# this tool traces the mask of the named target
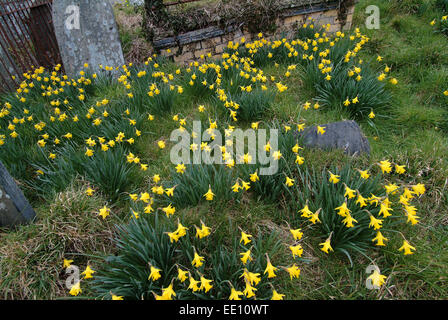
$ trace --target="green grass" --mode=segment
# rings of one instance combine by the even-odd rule
[[[286,274],[282,272],[276,289],[290,299],[442,299],[448,296],[448,253],[445,248],[448,238],[448,192],[446,187],[448,142],[448,98],[441,93],[448,88],[448,38],[428,23],[443,14],[433,6],[434,1],[424,1],[424,5],[416,7],[416,1],[361,0],[356,7],[353,28],[357,27],[371,39],[359,56],[376,71],[386,64],[392,68],[390,74],[399,80],[397,86],[386,85],[393,98],[390,107],[379,112],[373,121],[361,120],[359,124],[369,139],[372,152],[370,156],[351,159],[340,152],[302,151],[307,165],[321,170],[350,163],[357,168],[366,168],[385,158],[407,166],[406,175],[392,178],[405,184],[425,183],[427,191],[417,205],[422,222],[416,227],[410,227],[403,222],[400,229],[418,250],[414,255],[404,256],[396,250],[401,244],[400,234],[390,236],[389,246],[381,250],[371,249],[368,255],[388,278],[386,285],[379,291],[366,289],[365,282],[367,276],[365,268],[372,262],[362,255],[355,255],[352,267],[343,253],[326,254],[318,249],[322,238],[307,224],[290,226],[295,228],[302,227],[304,232],[304,256],[300,263],[302,271],[300,280],[291,282]],[[66,278],[62,266],[63,258],[71,259],[82,269],[89,263],[117,250],[113,242],[114,224],[129,222],[129,206],[124,200],[113,204],[111,218],[103,221],[96,217],[98,209],[107,203],[108,196],[102,194],[87,199],[83,193],[87,182],[78,177],[63,191],[51,196],[48,202],[34,201],[38,217],[36,223],[0,233],[0,297],[8,299],[30,299],[67,297],[68,292],[61,283]],[[255,235],[262,230],[276,231],[285,244],[292,240],[286,220],[298,214],[283,203],[272,203],[245,193],[238,199],[224,198],[214,205],[204,201],[194,205],[185,204],[175,212],[184,225],[199,225],[201,219],[214,229],[213,237],[223,239],[238,226]],[[225,121],[215,101],[206,97],[199,99],[187,91],[166,115],[156,115],[156,122],[145,122],[142,131],[143,139],[137,141],[134,148],[149,167],[146,173],[139,172],[130,184],[130,192],[148,190],[151,185],[151,175],[158,174],[165,179],[170,176],[172,169],[168,154],[171,144],[167,143],[166,150],[159,150],[156,140],[163,138],[167,141],[172,130],[177,128],[171,117],[176,114],[190,121],[204,115],[198,114],[197,105],[204,104],[209,110],[215,109],[220,122]],[[307,101],[313,101],[315,94],[303,81],[303,75],[299,69],[293,71],[291,77],[285,78],[285,65],[264,67],[265,74],[274,76],[289,87],[287,94],[277,94],[268,117],[262,117],[268,125],[272,120],[295,121],[306,119],[306,125],[321,124],[350,118],[350,114],[329,108],[303,110],[302,105]],[[116,105],[127,93],[121,85],[106,83],[96,88],[94,101],[106,98],[113,100]],[[369,30],[365,28],[365,8],[372,4],[380,6],[381,30]],[[285,253],[278,260],[279,265],[292,265],[293,259]],[[88,284],[82,294],[88,296],[93,293]],[[173,72],[175,65],[164,66],[167,72]],[[384,58],[381,63],[375,62],[378,54]],[[281,249],[287,254],[289,249],[286,245]],[[102,267],[98,263],[93,269]]]

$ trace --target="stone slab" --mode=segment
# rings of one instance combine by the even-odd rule
[[[174,46],[179,45],[183,46],[190,43],[212,38],[215,38],[226,34],[235,30],[235,27],[229,27],[225,30],[215,26],[211,26],[206,28],[185,33],[181,34],[176,37],[170,37],[159,40],[153,40],[154,48],[159,49],[163,49]]]
[[[0,161],[0,227],[10,227],[32,221],[37,215],[14,180],[10,175],[2,163]]]

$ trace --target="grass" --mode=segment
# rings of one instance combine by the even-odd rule
[[[39,205],[35,209],[39,218],[35,223],[21,227],[16,232],[4,230],[1,234],[1,242],[0,251],[2,272],[0,285],[1,299],[52,299],[66,295],[64,268],[61,263],[64,259],[74,259],[81,270],[85,267],[90,259],[89,255],[110,252],[113,237],[114,223],[118,223],[123,220],[119,216],[120,209],[115,210],[110,221],[103,222],[92,218],[98,208],[107,202],[101,195],[85,198],[84,189],[87,181],[76,180],[65,191],[60,193],[47,203]]]
[[[372,152],[370,156],[353,159],[338,152],[324,152],[304,149],[305,164],[320,169],[352,163],[356,167],[363,168],[386,158],[406,166],[407,171],[404,176],[391,178],[406,184],[424,183],[428,191],[417,205],[422,220],[417,229],[403,223],[401,229],[417,248],[416,254],[405,257],[395,249],[400,246],[401,236],[390,237],[390,245],[382,250],[371,250],[369,256],[388,278],[381,290],[368,290],[365,285],[366,268],[371,262],[361,254],[356,256],[352,267],[343,253],[337,253],[327,257],[317,246],[323,240],[307,225],[303,225],[304,239],[304,255],[301,264],[302,273],[299,282],[291,282],[284,274],[280,276],[278,291],[286,294],[288,299],[442,299],[447,296],[448,256],[446,245],[448,238],[448,192],[446,188],[448,172],[447,109],[448,98],[441,93],[448,88],[448,38],[428,23],[443,14],[432,6],[435,1],[424,1],[424,5],[416,6],[414,1],[361,0],[356,7],[354,25],[370,38],[365,50],[360,53],[366,64],[378,69],[385,64],[391,67],[391,75],[399,80],[397,86],[388,86],[393,98],[390,108],[384,110],[372,121],[360,120],[360,126],[369,139]],[[34,204],[39,218],[34,224],[0,232],[0,297],[7,299],[34,299],[67,297],[69,291],[62,286],[66,278],[62,266],[63,258],[72,259],[82,269],[97,258],[116,251],[112,241],[116,225],[129,221],[129,206],[124,200],[113,204],[111,217],[103,221],[96,217],[98,209],[107,203],[107,196],[99,194],[89,199],[83,195],[88,182],[78,176],[64,191],[58,193],[46,202],[36,200]],[[287,241],[290,236],[285,217],[293,217],[297,214],[288,207],[243,195],[240,199],[224,199],[213,205],[203,201],[193,206],[186,206],[176,212],[184,225],[199,224],[200,218],[216,230],[214,236],[218,239],[225,238],[230,226],[239,226],[256,235],[261,230],[277,231],[278,237]],[[144,162],[149,164],[148,174],[139,173],[131,190],[147,189],[151,184],[153,174],[169,176],[172,169],[167,153],[158,149],[156,141],[163,137],[167,141],[171,131],[176,128],[171,118],[176,114],[190,121],[201,116],[197,109],[198,104],[204,104],[209,109],[216,108],[215,102],[207,98],[196,100],[187,96],[176,103],[169,114],[159,117],[157,125],[145,123],[142,132],[144,139],[138,140],[135,147]],[[277,95],[271,107],[269,120],[290,121],[306,120],[307,125],[327,123],[351,118],[349,114],[328,108],[303,110],[302,105],[316,97],[314,92],[304,84],[299,70],[294,71],[289,79],[284,77],[285,68],[270,66],[264,68],[266,74],[275,76],[288,86],[288,94]],[[364,27],[365,7],[373,4],[378,5],[381,13],[381,30],[369,30]],[[108,84],[95,92],[95,98],[121,99],[126,93],[122,86]],[[292,263],[291,257],[284,257],[280,264],[287,265]],[[381,64],[375,61],[378,54],[384,58]],[[83,295],[88,296],[91,292],[88,285]],[[175,70],[177,66],[167,65],[166,69]],[[285,245],[282,251],[289,252]],[[101,267],[93,264],[94,269]]]

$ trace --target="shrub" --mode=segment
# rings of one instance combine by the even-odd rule
[[[133,66],[130,70],[125,69],[127,75],[123,75],[122,81],[125,86],[130,85],[130,90],[132,95],[131,99],[127,99],[128,103],[131,102],[135,109],[140,113],[144,112],[144,111],[157,114],[163,114],[170,113],[177,101],[178,94],[182,93],[183,89],[172,81],[174,79],[174,75],[166,74],[163,72],[159,72],[155,66],[155,64],[163,64],[165,59],[163,57],[151,61],[149,60],[145,62],[145,67],[141,69],[137,69]],[[128,79],[123,77],[128,76]]]
[[[215,64],[205,64],[200,67],[195,67],[191,68],[191,72],[184,74],[184,80],[185,84],[187,93],[195,100],[204,99],[211,96],[214,92],[216,88],[217,72]]]
[[[372,194],[383,199],[385,195],[384,187],[382,188],[380,175],[365,180],[360,177],[360,175],[348,165],[341,169],[335,168],[330,168],[332,173],[340,176],[340,181],[335,184],[329,181],[329,175],[327,170],[319,172],[312,169],[306,168],[298,172],[296,179],[298,182],[295,189],[291,192],[292,204],[297,205],[300,211],[307,203],[309,208],[313,213],[320,209],[319,219],[322,223],[316,223],[316,232],[320,233],[320,237],[323,241],[331,235],[331,244],[334,250],[345,254],[352,263],[351,255],[354,253],[365,253],[367,249],[373,247],[372,239],[375,237],[376,232],[373,228],[369,228],[370,218],[369,213],[378,218],[380,207],[368,202],[368,205],[362,208],[356,203],[357,197],[350,199],[346,199],[345,192],[345,184],[366,198],[369,198]],[[354,226],[349,228],[342,221],[345,219],[334,210],[343,204],[347,200],[347,206],[351,212],[351,216],[357,221]],[[389,227],[394,224],[390,217],[383,222],[390,223]]]
[[[331,81],[325,80],[321,72],[316,68],[314,64],[310,64],[307,73],[312,74],[318,78],[314,83],[317,94],[316,100],[328,107],[333,108],[338,108],[347,110],[351,116],[357,119],[365,119],[371,111],[377,112],[385,109],[391,103],[391,96],[384,83],[379,81],[373,73],[368,67],[364,66],[359,74],[362,78],[359,82],[353,77],[348,76],[349,68],[341,63],[335,65]],[[344,106],[344,102],[348,99],[351,103],[348,107]],[[360,102],[352,103],[356,96]]]
[[[300,40],[305,41],[308,39],[313,39],[316,32],[319,33],[325,32],[325,28],[323,26],[319,26],[319,25],[312,28],[306,25],[300,25],[296,30],[295,34],[295,38]]]
[[[215,196],[213,201],[227,201],[233,199],[235,196],[231,189],[234,180],[232,170],[221,165],[190,164],[192,165],[186,165],[186,169],[184,173],[173,172],[168,187],[176,187],[173,196],[165,200],[172,203],[177,207],[182,207],[193,206],[206,200],[203,194],[207,193],[210,187]]]
[[[279,125],[278,121],[274,121],[269,126],[270,129],[278,129],[278,150],[281,152],[282,156],[278,161],[278,171],[272,175],[260,175],[259,179],[256,183],[252,183],[251,189],[255,194],[259,200],[275,203],[290,196],[286,193],[287,188],[284,183],[285,181],[285,173],[291,173],[291,168],[294,170],[300,170],[295,165],[296,156],[291,149],[297,144],[301,145],[299,136],[291,130],[287,132]],[[242,176],[249,179],[250,175],[256,171],[259,172],[261,166],[257,164],[258,165],[249,165],[241,166],[240,171]],[[275,151],[271,149],[271,155]]]
[[[82,176],[83,172],[81,164],[82,160],[82,153],[78,152],[76,147],[73,143],[69,143],[55,152],[56,156],[55,160],[50,160],[43,150],[39,148],[37,152],[40,156],[33,159],[29,159],[29,162],[34,169],[32,177],[27,179],[27,183],[31,189],[35,191],[38,196],[48,199],[55,196],[54,195],[58,192],[65,190],[78,173]],[[40,170],[41,174],[35,173]]]
[[[276,28],[276,22],[277,18],[281,12],[282,6],[277,0],[234,0],[218,1],[214,6],[200,7],[195,7],[167,10],[162,0],[145,0],[145,9],[146,13],[144,22],[147,35],[150,40],[161,33],[164,34],[167,32],[176,35],[180,33],[199,29],[212,25],[218,25],[224,29],[232,25],[240,27],[247,27],[251,33],[256,33],[263,31],[274,31]]]
[[[173,109],[176,102],[177,96],[177,92],[174,92],[175,88],[171,87],[165,84],[161,84],[158,88],[160,91],[160,93],[156,93],[150,100],[148,107],[148,111],[152,113],[159,114],[165,114],[170,113]]]
[[[93,288],[97,293],[100,298],[110,297],[111,293],[131,299],[148,299],[152,297],[151,291],[161,292],[162,286],[168,287],[172,278],[175,277],[176,270],[175,265],[175,247],[170,245],[169,239],[164,233],[164,229],[156,217],[154,225],[146,218],[131,221],[127,226],[119,226],[118,230],[120,237],[115,240],[118,250],[117,255],[111,255],[105,258],[105,260],[98,263],[104,267],[98,273],[93,282]],[[163,280],[156,283],[148,280],[149,272],[148,262],[162,270]]]
[[[238,236],[230,233],[227,239],[228,245],[221,241],[209,239],[213,234],[203,239],[193,237],[193,227],[189,227],[185,235],[176,242],[170,242],[167,232],[171,232],[175,227],[169,220],[156,215],[146,215],[139,219],[135,219],[126,226],[119,227],[119,236],[115,241],[118,248],[117,254],[109,256],[97,263],[102,266],[93,281],[93,290],[99,298],[110,298],[112,294],[131,300],[150,299],[154,298],[153,294],[161,295],[162,289],[172,284],[178,300],[189,299],[227,299],[230,295],[231,284],[238,290],[244,290],[244,281],[241,277],[245,268],[252,272],[259,273],[261,282],[257,287],[257,298],[268,298],[271,293],[270,286],[267,282],[267,276],[263,274],[266,264],[266,253],[273,258],[280,249],[280,244],[276,234],[272,233],[264,238],[260,236],[253,239],[252,244],[252,261],[248,261],[245,266],[241,262],[239,253],[248,249],[238,242]],[[201,276],[212,281],[212,287],[210,291],[199,290],[195,292],[188,289],[189,283],[188,279],[182,282],[178,278],[178,268],[188,272],[188,275],[199,281]],[[192,266],[195,249],[200,256],[205,258],[203,265],[197,268]],[[160,269],[161,278],[153,281],[148,279],[150,272],[150,266]]]
[[[239,108],[237,110],[237,118],[247,122],[252,121],[260,120],[263,116],[270,108],[274,100],[275,95],[272,91],[268,90],[264,91],[261,88],[257,88],[250,92],[244,91],[239,95],[234,98],[234,101],[239,104]]]
[[[93,156],[86,159],[83,163],[84,170],[87,178],[102,189],[104,193],[111,197],[112,200],[117,200],[123,192],[129,190],[133,185],[138,184],[136,171],[135,167],[126,162],[126,153],[124,148],[118,146],[106,152],[99,151]]]

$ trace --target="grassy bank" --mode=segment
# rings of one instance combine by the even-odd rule
[[[415,226],[400,221],[397,228],[417,249],[415,254],[406,256],[397,250],[403,240],[399,233],[388,232],[389,244],[384,248],[370,247],[366,254],[352,254],[353,264],[341,251],[328,255],[320,250],[319,243],[325,241],[324,234],[313,225],[298,219],[297,209],[301,209],[290,198],[267,202],[268,193],[247,192],[238,197],[224,196],[211,204],[205,200],[193,205],[179,205],[174,218],[166,223],[174,231],[178,218],[194,232],[193,224],[199,226],[202,219],[213,231],[209,246],[216,246],[212,239],[225,239],[233,232],[238,237],[238,227],[261,239],[274,232],[283,243],[272,254],[280,265],[300,264],[300,279],[292,282],[286,272],[280,273],[274,287],[289,299],[439,299],[447,296],[448,254],[446,249],[448,237],[448,202],[446,186],[448,173],[447,110],[448,97],[442,93],[448,89],[448,37],[439,32],[439,22],[446,13],[432,1],[410,1],[361,0],[356,7],[353,29],[358,27],[369,39],[357,57],[377,75],[389,66],[388,79],[397,78],[398,84],[384,84],[393,97],[388,106],[379,109],[374,119],[365,116],[357,119],[371,146],[371,155],[353,159],[340,152],[328,152],[306,149],[300,152],[306,162],[305,166],[320,172],[349,164],[354,168],[370,168],[372,175],[380,173],[378,162],[386,159],[405,166],[406,174],[384,175],[384,184],[391,183],[408,186],[424,183],[427,192],[416,203],[421,221]],[[65,278],[63,259],[70,259],[83,270],[88,265],[100,272],[102,256],[120,251],[113,240],[117,233],[116,227],[136,220],[129,208],[138,209],[128,195],[140,194],[154,186],[154,174],[168,181],[177,176],[169,159],[170,133],[180,125],[173,117],[185,118],[188,124],[197,118],[207,125],[211,118],[226,126],[233,123],[215,98],[190,91],[185,68],[180,68],[168,62],[160,61],[160,72],[175,75],[173,101],[164,102],[172,109],[164,113],[157,114],[159,104],[154,108],[144,99],[140,102],[137,90],[139,78],[133,73],[134,100],[128,96],[129,90],[115,80],[97,79],[92,87],[85,86],[87,101],[79,101],[75,92],[69,102],[84,112],[97,102],[107,98],[110,102],[108,110],[120,125],[135,117],[141,135],[124,148],[126,154],[131,151],[140,157],[140,163],[149,165],[146,171],[136,169],[115,198],[101,186],[111,183],[107,176],[98,177],[86,170],[60,182],[60,190],[42,190],[37,197],[26,173],[35,175],[28,167],[21,176],[16,176],[32,199],[38,215],[36,223],[0,233],[0,297],[10,299],[40,299],[69,297],[68,291],[64,286]],[[260,125],[269,125],[273,119],[292,126],[306,118],[306,127],[353,118],[349,111],[324,102],[319,109],[303,109],[304,104],[316,98],[316,89],[307,78],[307,69],[296,68],[286,77],[288,62],[276,64],[268,63],[262,67],[265,75],[277,79],[271,83],[275,92],[275,82],[280,81],[289,88],[283,93],[277,92],[268,115],[263,114]],[[291,238],[288,224],[302,227],[304,255],[298,260],[291,257],[287,243]],[[380,290],[367,290],[366,285],[366,267],[373,262],[388,279]],[[373,3],[380,8],[381,18],[380,30],[365,29],[365,8]],[[88,280],[83,283],[83,297],[93,297],[96,291]],[[98,216],[99,208],[110,207],[110,214],[105,220]],[[83,163],[85,149],[72,151]],[[88,186],[95,189],[93,197],[85,196]],[[126,138],[134,135],[135,127],[126,131]],[[237,125],[249,129],[252,120]],[[121,127],[117,124],[111,136],[115,137]],[[169,204],[161,200],[155,204],[161,208]],[[30,159],[42,161],[37,152]],[[198,111],[198,105],[204,105],[206,113]],[[181,94],[175,93],[180,86],[186,90]],[[166,147],[161,149],[158,141],[165,141]],[[147,120],[148,114],[155,115],[155,120]],[[125,115],[128,108],[132,114]]]

